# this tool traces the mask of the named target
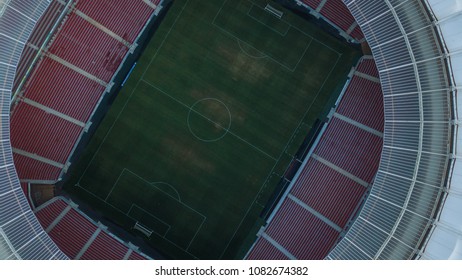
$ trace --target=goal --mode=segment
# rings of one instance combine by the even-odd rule
[[[270,5],[271,4],[267,4],[265,8],[265,12],[266,11],[272,14],[280,19],[282,18],[283,14],[283,12],[279,10],[278,10]]]
[[[154,232],[145,226],[141,224],[137,221],[134,226],[133,229],[135,229],[146,235],[149,239],[152,234]]]

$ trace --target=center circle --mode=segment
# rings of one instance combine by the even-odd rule
[[[224,103],[218,99],[214,98],[205,98],[195,102],[190,108],[187,118],[187,122],[188,128],[194,137],[201,141],[208,142],[213,142],[222,139],[228,132],[231,126],[232,119],[230,111]]]

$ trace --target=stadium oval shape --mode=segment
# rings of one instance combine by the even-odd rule
[[[343,238],[329,254],[326,259],[462,259],[462,253],[459,248],[462,236],[457,218],[462,212],[460,165],[457,161],[458,133],[458,115],[457,86],[462,77],[461,41],[457,36],[457,28],[462,20],[460,1],[445,2],[436,0],[417,1],[377,0],[372,1],[344,0],[346,4],[362,29],[371,48],[379,71],[384,96],[385,126],[383,151],[380,166],[370,194],[357,219]],[[2,47],[0,66],[2,116],[1,121],[1,146],[3,160],[0,164],[0,259],[67,259],[42,228],[33,213],[23,193],[14,167],[9,135],[9,116],[11,93],[16,68],[26,41],[31,34],[36,22],[51,3],[47,0],[10,0],[3,1],[0,7],[0,32]]]

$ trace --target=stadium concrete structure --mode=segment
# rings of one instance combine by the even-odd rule
[[[462,1],[430,0],[381,0],[345,0],[344,2],[355,18],[371,48],[378,69],[383,93],[385,122],[381,162],[369,195],[355,221],[339,243],[331,250],[325,259],[462,259],[462,223],[459,218],[462,213],[462,168],[458,160],[462,141],[457,133],[460,122],[457,94],[462,77],[462,41],[459,27],[462,23]],[[9,130],[11,94],[17,66],[23,49],[37,21],[49,5],[50,1],[14,0],[1,0],[0,5],[0,76],[1,132],[0,193],[0,259],[67,259],[42,228],[23,194],[13,161]]]

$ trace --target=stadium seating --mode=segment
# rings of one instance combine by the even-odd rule
[[[107,231],[105,226],[94,222],[80,211],[75,204],[62,197],[56,197],[35,210],[35,214],[43,228],[47,231],[50,237],[67,256],[72,259],[102,260],[133,259],[148,259],[150,258],[138,251],[137,247],[130,246]]]
[[[321,259],[326,255],[334,244],[338,236],[338,232],[320,219],[291,199],[285,199],[277,214],[271,222],[265,232],[267,234],[296,258],[299,259]]]
[[[116,4],[112,1],[88,1],[80,0],[68,5],[69,1],[53,1],[35,28],[18,68],[18,75],[25,76],[40,47],[45,46],[24,84],[17,80],[15,86],[18,93],[11,111],[11,137],[16,168],[20,179],[24,181],[57,181],[65,168],[75,146],[84,132],[96,107],[106,91],[111,88],[111,81],[130,49],[136,47],[136,39],[161,0],[150,1],[123,1]]]
[[[14,162],[19,179],[20,178],[23,180],[50,180],[54,178],[58,178],[61,172],[62,168],[57,167],[43,162],[38,160],[33,159],[19,154],[14,154]]]
[[[260,259],[281,260],[288,260],[289,258],[283,253],[271,244],[270,242],[263,238],[260,238],[254,245],[248,257],[248,259]]]
[[[320,0],[301,0],[314,14],[318,14],[320,15],[332,23],[333,25],[352,37],[357,40],[360,41],[364,40],[364,35],[360,28],[344,3],[340,0],[328,0],[324,1]]]
[[[116,241],[117,240],[104,232],[101,232],[82,256],[81,259],[93,260],[112,259],[112,260],[123,259],[128,250],[127,246],[123,245],[123,244]]]
[[[374,77],[379,77],[379,75],[377,67],[376,67],[374,59],[370,58],[366,58],[368,59],[364,59],[358,66],[356,70],[358,72],[367,74]]]
[[[129,257],[128,260],[145,260],[146,258],[139,254],[135,252],[132,252]]]
[[[314,151],[314,154],[357,177],[367,182],[371,182],[377,170],[381,153],[382,146],[382,142],[380,137],[369,132],[354,125],[334,117],[330,122],[318,145]]]
[[[86,219],[82,216],[74,209],[70,209],[48,233],[51,238],[57,245],[69,258],[74,259],[76,258],[80,251],[91,237],[96,230],[97,226]]]
[[[41,76],[33,77],[26,87],[24,97],[39,103],[43,105],[82,122],[87,122],[93,110],[102,94],[105,89],[102,85],[67,67],[49,58],[45,58],[39,63],[40,72],[33,74]],[[68,94],[77,88],[79,88],[79,94]]]
[[[355,20],[344,3],[340,0],[327,0],[320,10],[320,13],[327,18],[344,31],[348,31],[353,24],[355,24]]]
[[[373,60],[366,57],[361,59],[336,109],[332,114],[324,131],[319,137],[319,142],[313,148],[278,205],[268,220],[267,225],[262,228],[256,241],[245,258],[249,259],[323,259],[337,242],[342,232],[348,225],[357,210],[376,174],[381,154],[383,126],[383,99],[376,68]]]
[[[102,31],[96,26],[74,13],[71,13],[50,47],[49,52],[96,77],[106,82],[110,81],[113,75],[122,61],[128,49],[124,44]]]
[[[384,115],[383,108],[383,99],[381,93],[380,85],[379,83],[354,75],[347,89],[347,94],[343,97],[342,102],[336,111],[338,113],[360,123],[380,132],[383,132]],[[358,107],[362,108],[361,110],[357,110]],[[367,95],[367,99],[363,97]]]
[[[358,183],[324,164],[314,159],[310,159],[292,188],[291,194],[336,224],[343,228],[346,224],[359,201],[367,189]],[[344,201],[340,205],[338,201]]]
[[[48,228],[48,227],[59,215],[67,206],[67,202],[61,199],[56,199],[50,203],[45,207],[41,208],[41,210],[36,212],[36,215],[40,223],[44,229]]]
[[[66,161],[79,135],[83,128],[75,124],[57,116],[23,102],[21,102],[16,108],[11,118],[11,140],[13,148],[29,152],[56,162],[64,164]]]
[[[150,16],[153,10],[149,8],[145,1],[122,1],[116,2],[109,0],[96,1],[88,0],[79,0],[75,8],[109,29],[128,42],[133,43],[136,38]],[[160,0],[153,0],[151,4],[155,6],[159,4]]]
[[[365,40],[364,39],[364,35],[361,29],[358,24],[358,26],[355,26],[349,35],[358,40],[359,41]]]

